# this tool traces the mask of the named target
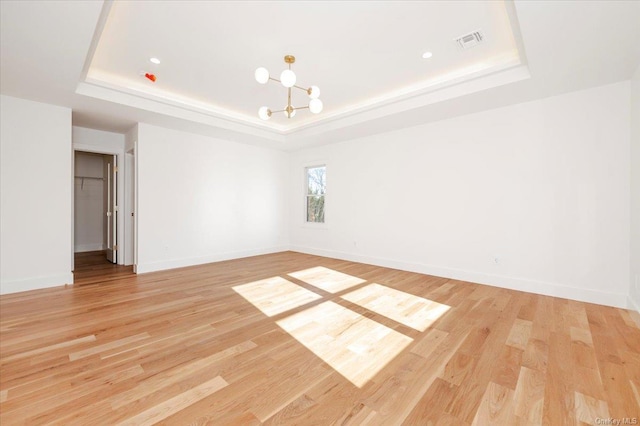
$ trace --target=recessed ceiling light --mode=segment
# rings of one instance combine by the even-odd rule
[[[150,61],[151,62],[155,64],[160,64],[160,60],[158,58],[154,57],[153,57],[149,59]]]
[[[432,53],[432,52],[427,51],[422,54],[422,58],[426,59],[431,58],[433,54]]]

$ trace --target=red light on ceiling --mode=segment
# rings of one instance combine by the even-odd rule
[[[156,82],[156,76],[153,74],[149,73],[145,73],[144,76],[148,79],[153,82]]]

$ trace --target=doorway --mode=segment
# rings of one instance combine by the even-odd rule
[[[78,284],[79,273],[82,282],[89,275],[93,277],[106,273],[113,274],[113,270],[118,268],[119,245],[118,240],[118,172],[117,155],[91,152],[74,151],[74,282]]]

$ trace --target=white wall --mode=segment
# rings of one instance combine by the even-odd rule
[[[0,218],[1,222],[0,253],[0,293],[9,293],[72,283],[71,264],[72,243],[71,232],[72,203],[71,188],[72,182],[71,109],[0,95],[0,188]]]
[[[125,188],[124,215],[125,225],[124,229],[125,235],[125,255],[124,259],[125,265],[134,265],[136,264],[136,247],[135,243],[137,230],[135,225],[137,218],[135,214],[136,208],[136,193],[137,189],[135,169],[136,165],[135,146],[137,145],[138,131],[138,126],[136,125],[125,134]],[[133,269],[137,271],[137,266]]]
[[[226,141],[140,123],[136,151],[138,196],[137,223],[138,250],[137,272],[145,272],[284,250],[287,248],[287,203],[288,153]]]
[[[640,65],[636,70],[631,82],[631,153],[630,157],[631,177],[631,186],[630,190],[631,202],[631,257],[630,280],[630,290],[629,295],[631,307],[640,312]]]
[[[102,250],[106,249],[104,234],[105,230],[104,179],[104,163],[102,155],[87,153],[76,151],[75,156],[74,217],[74,248],[75,252]]]
[[[125,233],[124,219],[125,181],[125,157],[124,153],[125,139],[125,135],[121,134],[73,126],[72,130],[73,144],[73,149],[79,151],[116,155],[119,168],[119,177],[117,185],[117,204],[120,208],[117,214],[118,225],[117,234],[117,239],[120,249],[117,258],[117,264],[123,264],[126,257]]]
[[[291,246],[295,250],[551,295],[618,306],[626,306],[629,281],[630,172],[629,159],[629,82],[610,85],[345,142],[296,152],[292,159]],[[303,166],[316,163],[327,163],[327,225],[324,229],[304,226]]]

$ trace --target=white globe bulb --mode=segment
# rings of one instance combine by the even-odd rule
[[[292,109],[290,117],[286,109],[288,107],[285,107],[285,110],[283,112],[285,116],[285,117],[289,118],[293,118],[296,114],[297,109]]]
[[[309,104],[309,108],[310,112],[316,114],[321,112],[323,108],[323,104],[321,100],[319,99],[312,99]]]
[[[320,91],[319,87],[315,86],[311,86],[309,95],[311,99],[317,99],[320,95]]]
[[[271,112],[268,107],[264,106],[259,109],[258,114],[261,119],[267,121],[265,120],[269,120],[271,115]]]
[[[281,83],[282,81],[283,86],[289,88],[294,86],[296,82],[296,77],[295,73],[291,70],[287,69],[282,72],[280,77]]]
[[[258,83],[262,84],[266,84],[269,79],[269,72],[266,68],[262,67],[256,69],[255,74],[255,78]]]

